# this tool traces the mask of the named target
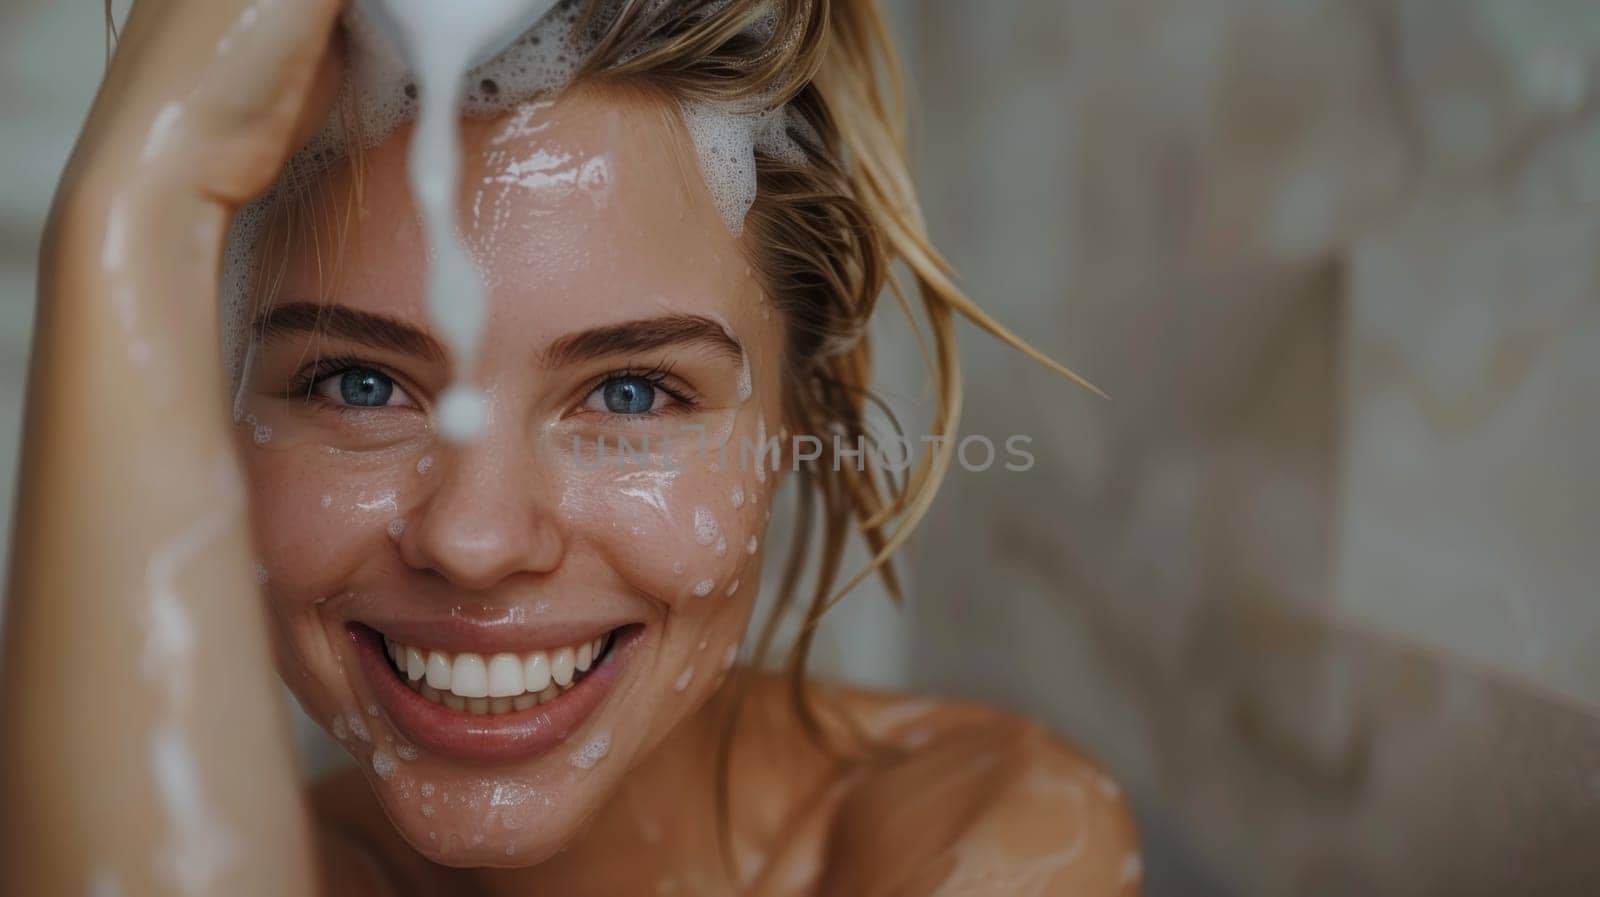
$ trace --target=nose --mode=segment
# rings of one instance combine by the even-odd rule
[[[412,568],[434,571],[462,589],[487,590],[518,574],[546,574],[558,568],[566,551],[566,537],[558,515],[559,488],[549,480],[526,447],[493,436],[472,444],[451,446],[437,468],[433,492],[416,511],[400,539],[401,556]]]

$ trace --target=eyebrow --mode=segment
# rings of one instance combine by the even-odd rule
[[[722,324],[708,317],[685,314],[669,314],[597,327],[560,337],[541,353],[540,361],[546,367],[560,367],[598,358],[699,344],[736,361],[743,357],[743,346]],[[293,302],[275,306],[260,317],[255,324],[256,335],[265,344],[294,333],[321,333],[439,362],[448,360],[444,347],[430,335],[415,326],[391,317],[335,304]]]
[[[340,305],[303,302],[293,302],[272,307],[255,322],[256,337],[264,344],[293,333],[324,334],[439,362],[447,360],[446,352],[439,342],[420,329],[397,319]]]
[[[598,327],[561,337],[544,350],[540,359],[546,367],[559,367],[597,358],[643,352],[676,346],[703,345],[737,362],[743,355],[743,346],[722,324],[707,317],[685,314],[670,314]]]

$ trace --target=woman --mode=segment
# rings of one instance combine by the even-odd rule
[[[230,223],[330,116],[345,60],[336,0],[142,0],[135,6],[60,189],[46,240],[7,636],[4,792],[8,813],[0,891],[22,894],[645,894],[1111,894],[1137,889],[1135,838],[1119,789],[1088,760],[1032,724],[986,708],[806,686],[803,651],[838,587],[840,546],[857,527],[883,561],[927,507],[950,446],[896,494],[848,465],[725,449],[770,444],[770,433],[861,436],[869,362],[862,330],[892,260],[909,266],[933,333],[945,433],[960,403],[950,319],[956,311],[1015,343],[957,292],[920,227],[891,108],[875,77],[893,66],[876,11],[866,2],[793,4],[773,22],[741,4],[629,4],[586,10],[595,38],[570,85],[504,115],[464,120],[461,228],[490,289],[489,331],[469,376],[487,392],[488,430],[468,444],[437,439],[429,408],[452,377],[451,360],[422,308],[427,258],[405,178],[406,129],[331,163],[280,196],[251,251],[257,288],[243,307],[249,351],[233,383],[218,362],[218,276]],[[773,494],[788,476],[822,511],[821,568],[789,675],[730,674],[751,616]],[[786,100],[801,160],[762,158],[755,204],[730,228],[681,111],[745,97]],[[304,708],[350,750],[359,768],[314,788],[305,813],[265,650]]]

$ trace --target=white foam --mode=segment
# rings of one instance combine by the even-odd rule
[[[595,766],[609,752],[610,740],[608,733],[599,733],[578,750],[569,755],[568,761],[572,766],[582,769],[589,769]]]
[[[711,546],[720,536],[720,527],[713,513],[707,508],[703,506],[697,506],[694,510],[694,536],[697,543],[703,546]]]
[[[380,749],[373,752],[371,759],[371,764],[376,775],[381,779],[387,781],[393,778],[397,770],[396,760],[386,752]]]

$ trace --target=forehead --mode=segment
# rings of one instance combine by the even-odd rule
[[[756,290],[738,242],[727,230],[698,172],[693,146],[670,103],[619,91],[591,89],[523,106],[503,118],[463,121],[458,226],[486,281],[490,293],[492,327],[531,323],[550,335],[672,308],[734,308]],[[318,300],[325,297],[330,251],[338,250],[336,299],[352,307],[424,321],[427,245],[408,183],[409,128],[365,152],[359,163],[341,165],[315,187],[296,224],[281,292],[287,298]]]

